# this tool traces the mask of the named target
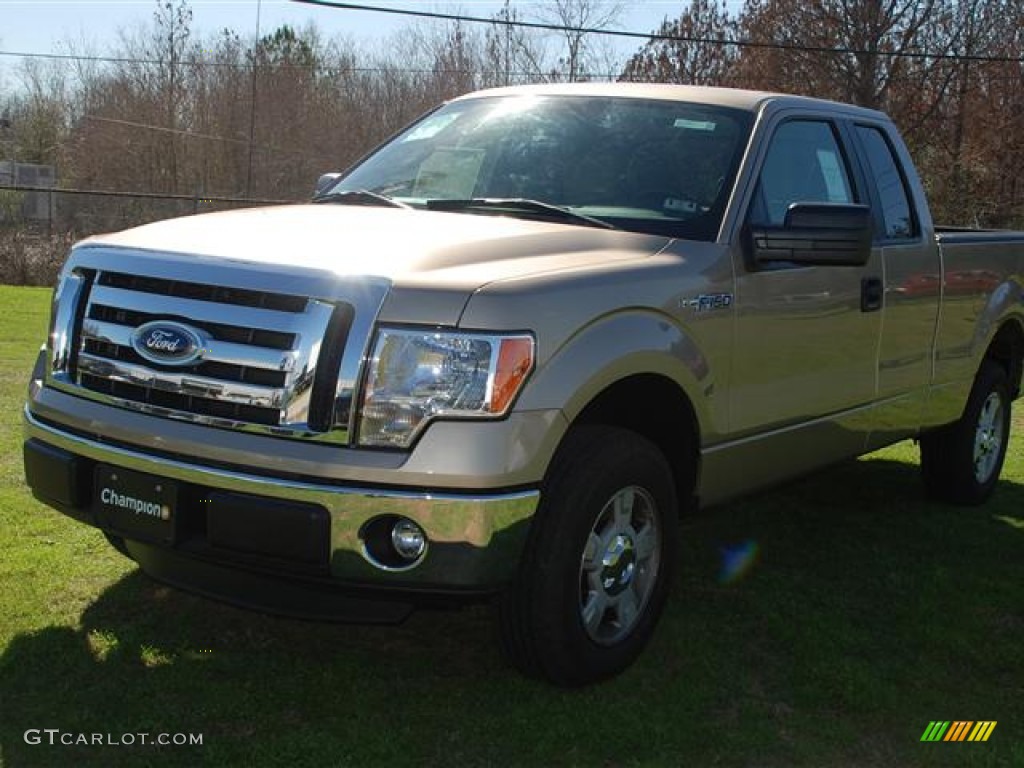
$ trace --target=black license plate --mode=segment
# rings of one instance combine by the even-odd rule
[[[94,508],[99,525],[103,528],[126,538],[143,541],[168,544],[174,544],[177,515],[177,484],[167,479],[116,467],[99,465],[96,470]]]

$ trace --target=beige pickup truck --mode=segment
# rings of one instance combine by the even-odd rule
[[[661,85],[595,84],[512,88],[469,94],[428,114],[345,173],[325,176],[312,203],[181,218],[81,242],[73,248],[55,293],[49,339],[33,372],[25,415],[25,475],[37,498],[94,527],[156,579],[217,598],[292,615],[393,623],[420,604],[494,598],[509,659],[523,671],[567,686],[594,682],[626,668],[650,638],[665,602],[676,558],[678,515],[907,438],[920,441],[925,492],[952,503],[982,504],[997,486],[1024,357],[1024,234],[936,229],[909,155],[891,121],[876,111],[786,95]]]

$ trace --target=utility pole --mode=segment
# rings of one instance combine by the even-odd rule
[[[509,0],[505,0],[504,4],[505,32],[506,39],[505,54],[505,86],[510,85],[511,77],[511,47],[512,29],[509,2]]]
[[[256,33],[256,41],[253,49],[251,91],[251,102],[249,136],[248,159],[246,186],[246,197],[251,198],[251,191],[253,166],[257,89],[257,69],[261,42],[260,37],[261,31],[260,27],[261,17],[261,0],[257,0]]]
[[[7,115],[0,117],[0,127],[3,131],[8,145],[9,159],[8,173],[10,186],[15,186],[17,182],[16,167],[16,153],[12,122]]]

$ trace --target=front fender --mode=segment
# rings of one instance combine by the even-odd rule
[[[597,318],[570,336],[560,348],[553,352],[531,378],[517,406],[526,410],[559,408],[570,424],[596,396],[615,383],[635,374],[652,374],[664,376],[676,383],[690,400],[703,435],[706,425],[713,425],[710,404],[715,394],[716,379],[708,358],[695,341],[667,315],[649,310],[627,310]]]

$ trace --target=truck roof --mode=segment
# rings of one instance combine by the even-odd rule
[[[757,112],[770,103],[776,108],[799,107],[831,112],[840,112],[857,114],[875,119],[887,119],[882,112],[838,102],[796,95],[729,88],[686,85],[628,82],[589,82],[585,83],[561,83],[500,87],[469,93],[454,100],[459,100],[502,95],[538,95],[618,97],[650,99],[699,103]]]

